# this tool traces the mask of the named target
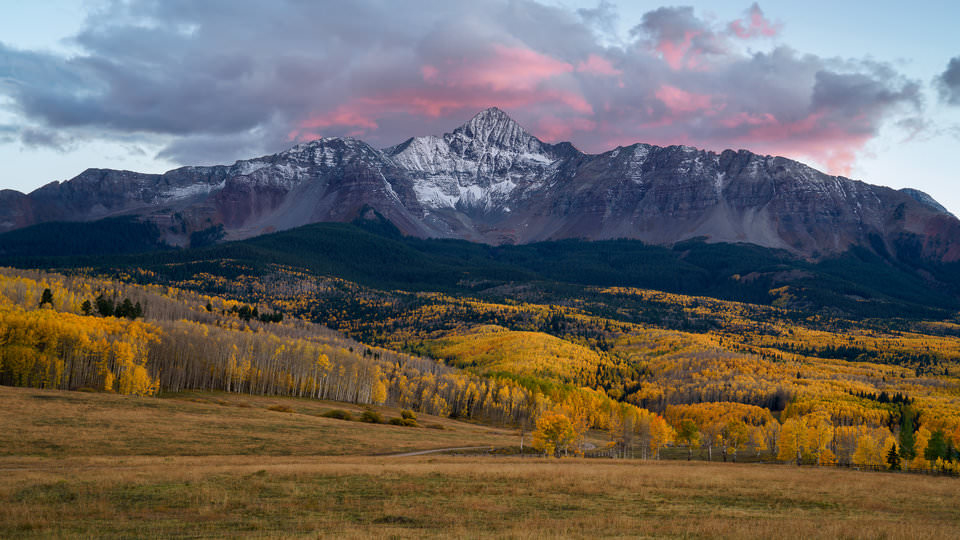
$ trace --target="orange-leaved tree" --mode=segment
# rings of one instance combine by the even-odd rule
[[[566,415],[555,412],[546,412],[538,418],[533,436],[533,446],[548,455],[559,457],[562,453],[567,453],[576,440],[576,432],[572,422]]]

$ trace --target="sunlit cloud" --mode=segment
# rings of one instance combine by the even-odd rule
[[[731,22],[728,26],[729,31],[739,38],[744,39],[748,39],[758,37],[773,37],[779,34],[782,25],[779,23],[773,23],[766,19],[761,9],[756,2],[750,7],[746,19],[738,19]]]
[[[165,141],[161,156],[182,163],[229,161],[322,136],[354,136],[383,148],[411,136],[447,132],[482,108],[498,105],[538,136],[549,141],[569,140],[586,152],[601,152],[621,143],[688,144],[718,151],[731,146],[809,160],[836,173],[847,174],[866,145],[887,123],[924,122],[918,85],[889,65],[870,60],[822,58],[779,44],[781,23],[772,22],[756,3],[745,7],[745,16],[729,22],[705,18],[689,7],[663,7],[646,12],[623,40],[610,38],[616,14],[610,3],[593,10],[571,11],[530,0],[492,0],[481,5],[435,1],[417,10],[396,10],[389,1],[363,0],[337,5],[277,1],[268,6],[254,1],[162,2],[134,1],[107,5],[75,40],[81,53],[69,58],[48,52],[22,51],[0,45],[0,94],[24,123],[10,133],[34,144],[63,144],[80,131],[94,129],[103,137],[156,137]],[[946,101],[951,99],[949,69],[937,82]],[[746,50],[746,40],[770,39],[767,51]]]

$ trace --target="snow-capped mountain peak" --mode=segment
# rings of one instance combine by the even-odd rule
[[[507,114],[498,108],[493,107],[480,112],[463,125],[455,129],[448,138],[453,142],[484,147],[496,147],[524,151],[539,150],[543,143],[531,135]]]
[[[190,241],[190,233],[221,225],[229,238],[241,238],[321,221],[349,221],[372,208],[406,233],[426,237],[451,237],[497,244],[565,238],[593,239],[632,238],[663,245],[702,236],[716,242],[747,242],[814,257],[842,252],[852,246],[863,246],[885,257],[901,252],[948,261],[960,261],[960,222],[927,195],[911,190],[898,191],[825,174],[789,159],[729,150],[718,154],[689,147],[635,144],[592,155],[582,153],[568,143],[550,144],[538,140],[499,108],[486,109],[449,133],[411,138],[397,146],[379,150],[362,141],[346,137],[323,138],[297,145],[286,151],[225,166],[179,168],[161,175],[92,169],[67,182],[49,184],[28,195],[7,191],[0,203],[0,232],[46,221],[92,220],[115,215],[136,215],[160,225],[170,243]]]
[[[383,150],[397,166],[408,171],[413,179],[413,189],[419,202],[427,208],[452,208],[494,210],[503,205],[516,189],[521,189],[542,181],[557,160],[550,151],[549,147],[528,133],[502,110],[494,107],[480,112],[463,125],[442,136],[428,136],[412,138],[399,145]]]

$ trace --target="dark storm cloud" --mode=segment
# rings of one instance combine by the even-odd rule
[[[935,82],[937,86],[942,100],[953,105],[960,105],[960,56],[951,59],[945,71],[936,78]]]
[[[72,149],[74,142],[72,137],[66,136],[53,130],[29,128],[24,128],[19,131],[19,140],[25,147],[48,148],[61,152],[65,152]]]
[[[827,71],[819,71],[816,75],[813,89],[812,104],[815,110],[827,110],[839,115],[838,119],[845,119],[849,121],[868,120],[875,117],[889,107],[899,104],[910,104],[919,109],[921,102],[920,87],[918,83],[913,81],[905,81],[895,86],[890,85],[890,80],[863,73],[838,73]]]
[[[569,139],[590,152],[637,141],[692,144],[718,149],[731,146],[816,158],[842,172],[857,151],[887,119],[906,109],[915,117],[920,104],[916,85],[882,63],[806,56],[782,45],[768,52],[748,52],[740,44],[745,38],[775,37],[779,25],[771,24],[755,3],[741,20],[724,23],[702,19],[690,8],[659,8],[644,15],[625,41],[611,38],[617,15],[609,2],[574,12],[528,0],[472,2],[427,1],[411,4],[372,0],[342,2],[160,1],[113,2],[91,16],[73,42],[81,52],[73,58],[0,46],[0,95],[6,95],[25,122],[64,137],[92,131],[105,138],[157,137],[170,141],[160,155],[183,164],[222,162],[283,149],[297,141],[323,135],[353,135],[382,146],[396,144],[408,136],[445,132],[488,105],[503,107],[537,135],[550,140]]]

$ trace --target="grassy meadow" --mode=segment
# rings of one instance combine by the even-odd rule
[[[0,418],[0,429],[5,435],[0,445],[0,459],[93,456],[209,456],[246,455],[269,456],[300,455],[378,455],[425,449],[484,445],[505,446],[519,444],[519,439],[513,431],[418,414],[418,428],[340,420],[320,416],[332,410],[343,410],[357,419],[366,408],[346,403],[294,398],[274,398],[216,392],[183,393],[164,398],[142,398],[109,394],[45,390],[0,386],[0,402],[4,414]],[[400,410],[387,407],[369,407],[386,419],[400,417]]]
[[[517,443],[515,432],[420,415],[420,428],[347,422],[318,416],[333,408],[359,413],[361,409],[339,403],[207,393],[179,394],[161,399],[0,387],[0,430],[0,538],[91,537],[208,537],[212,536],[380,538],[465,537],[704,537],[955,538],[960,532],[960,481],[950,478],[774,465],[594,459],[552,460],[484,455],[391,457],[383,455],[407,450],[479,445],[508,446]],[[381,409],[387,419],[399,411]]]

